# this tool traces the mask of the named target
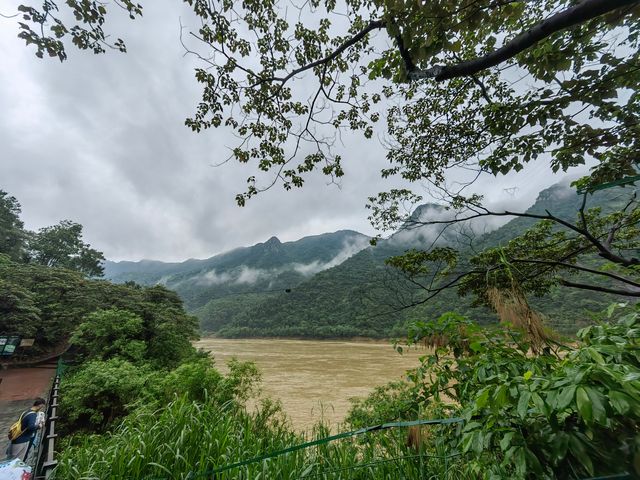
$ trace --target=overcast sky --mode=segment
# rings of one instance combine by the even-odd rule
[[[144,3],[144,18],[131,22],[124,17],[112,18],[107,30],[126,39],[128,54],[113,52],[97,56],[68,47],[69,61],[41,60],[17,38],[17,20],[0,20],[0,187],[20,200],[26,226],[34,230],[68,218],[84,225],[85,239],[113,260],[204,258],[240,246],[252,245],[274,235],[285,241],[340,229],[353,229],[371,235],[376,233],[367,222],[366,198],[390,186],[379,178],[379,169],[386,166],[385,149],[376,141],[348,137],[342,150],[346,174],[340,186],[331,185],[320,175],[313,176],[302,190],[286,192],[279,186],[248,202],[245,208],[236,207],[233,195],[244,190],[246,178],[256,172],[239,165],[212,166],[225,158],[235,139],[221,129],[194,134],[183,125],[200,98],[200,90],[193,77],[194,60],[184,56],[179,40],[179,17],[189,25],[190,17],[179,0],[155,0]],[[492,202],[508,202],[519,207],[531,205],[539,190],[560,180],[541,162],[516,175],[497,179],[487,175],[474,189],[489,196]],[[13,13],[10,6],[19,2],[3,2],[0,13]]]

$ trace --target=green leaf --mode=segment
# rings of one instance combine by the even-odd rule
[[[556,403],[556,409],[561,410],[566,409],[571,403],[574,399],[575,394],[576,390],[576,385],[569,385],[561,390],[561,391],[557,398]]]
[[[481,426],[483,425],[478,422],[469,422],[465,425],[464,430],[466,432],[470,432],[477,429],[483,427]]]
[[[615,391],[613,390],[609,392],[609,400],[614,409],[619,413],[623,415],[627,414],[631,409],[631,405],[634,403],[632,398],[626,394],[620,391]]]
[[[525,418],[528,412],[528,408],[531,397],[531,393],[528,391],[523,391],[520,396],[517,407],[517,412],[520,418]]]
[[[548,405],[546,403],[538,393],[534,393],[533,392],[532,397],[534,404],[538,410],[546,416],[548,415],[549,411]]]
[[[508,395],[508,389],[506,385],[500,385],[496,390],[494,397],[494,406],[497,408],[501,408],[507,403]]]
[[[508,449],[511,445],[513,437],[515,434],[515,432],[511,431],[505,434],[499,444],[502,451],[504,451]]]
[[[607,421],[606,408],[607,401],[603,394],[598,390],[594,388],[590,387],[585,387],[588,396],[592,406],[592,414],[593,420],[597,423],[602,424],[606,424]]]
[[[539,460],[535,454],[528,448],[524,447],[524,451],[526,456],[528,468],[528,474],[534,473],[536,478],[540,478],[541,474],[543,473],[543,469],[541,464]]]
[[[480,394],[477,398],[475,403],[477,408],[480,409],[484,408],[487,404],[489,396],[489,389],[485,388]]]
[[[531,370],[528,370],[528,371],[524,373],[523,377],[525,381],[527,381],[532,377],[533,373]]]
[[[601,365],[605,364],[605,360],[599,352],[593,348],[590,348],[586,349],[588,353],[591,357],[597,364]]]
[[[569,439],[569,450],[586,470],[590,475],[594,475],[594,470],[592,462],[586,450],[585,446],[581,440],[573,434]],[[578,391],[578,397],[580,394],[580,388]]]
[[[584,387],[578,387],[576,391],[576,398],[577,408],[580,415],[586,423],[591,423],[593,418],[592,405],[588,395]]]
[[[566,457],[567,450],[569,445],[569,435],[565,432],[561,431],[554,435],[551,444],[551,459],[554,465],[556,465]]]
[[[477,431],[473,433],[472,449],[475,453],[479,454],[483,452],[484,447],[484,435],[482,431]]]
[[[462,448],[463,452],[467,452],[472,449],[472,447],[475,435],[475,432],[470,432],[472,433],[467,433],[463,435],[462,444]]]
[[[526,475],[527,469],[526,455],[523,447],[519,447],[514,453],[513,459],[516,469],[516,470],[520,477],[524,477]]]

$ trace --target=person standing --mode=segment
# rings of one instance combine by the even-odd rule
[[[17,437],[11,440],[7,453],[9,458],[18,458],[23,461],[26,461],[29,450],[37,432],[43,425],[41,412],[45,407],[46,403],[43,398],[36,398],[32,407],[28,410],[23,412],[20,417],[21,426],[20,433]]]

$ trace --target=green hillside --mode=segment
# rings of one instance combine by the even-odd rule
[[[251,247],[240,248],[203,260],[188,260],[177,264],[153,261],[105,263],[105,276],[115,282],[135,281],[144,285],[162,284],[178,293],[188,310],[198,316],[203,333],[234,337],[260,336],[333,337],[384,337],[405,335],[407,322],[437,317],[445,311],[455,310],[482,323],[495,322],[495,315],[485,307],[473,305],[473,297],[459,297],[455,290],[447,290],[425,302],[425,292],[384,263],[387,258],[404,253],[409,248],[427,249],[434,245],[452,247],[464,253],[461,263],[463,267],[471,252],[502,245],[534,225],[536,219],[517,217],[491,231],[481,219],[466,227],[448,228],[443,234],[439,225],[416,225],[416,220],[427,221],[449,215],[441,206],[428,204],[417,208],[399,231],[374,247],[367,247],[369,238],[354,231],[342,231],[309,237],[293,242],[282,243],[275,237]],[[552,291],[543,297],[530,299],[532,306],[547,315],[549,324],[562,332],[574,332],[587,317],[583,313],[601,309],[616,298],[610,295],[567,289]],[[526,212],[542,214],[547,210],[561,218],[574,221],[582,199],[566,186],[555,185],[541,192],[535,203]],[[589,199],[589,206],[599,206],[606,210],[620,208],[627,193],[617,190],[600,192]]]
[[[360,252],[339,265],[317,274],[288,292],[247,296],[239,296],[211,301],[193,312],[200,318],[202,331],[223,336],[270,336],[343,337],[357,336],[378,337],[400,336],[406,334],[406,324],[411,321],[435,318],[445,311],[455,310],[481,323],[495,322],[495,315],[484,307],[473,306],[471,297],[458,297],[456,290],[446,290],[431,300],[410,308],[404,307],[420,302],[424,297],[423,291],[407,281],[383,262],[386,258],[403,253],[408,247],[428,247],[437,232],[436,226],[414,228],[407,226],[390,238]],[[549,324],[562,332],[575,332],[581,325],[577,319],[585,319],[584,311],[599,311],[616,298],[609,295],[568,289],[562,289],[541,298],[532,298],[531,303],[535,308],[548,315]],[[541,192],[528,213],[543,213],[548,209],[561,218],[574,220],[580,205],[580,197],[566,187],[556,185]],[[480,249],[504,244],[533,225],[536,220],[525,218],[517,218],[494,230],[474,238],[474,249]],[[605,191],[590,199],[590,205],[613,209],[623,200]],[[453,229],[437,240],[439,244],[444,244],[465,250]],[[440,213],[436,206],[422,206],[412,217]]]
[[[282,243],[275,237],[253,246],[240,248],[203,260],[190,260],[180,263],[166,263],[154,261],[128,262],[106,262],[105,267],[105,277],[112,281],[120,283],[131,281],[145,285],[162,284],[174,290],[180,295],[188,309],[195,310],[215,299],[225,299],[222,303],[228,303],[228,297],[243,294],[255,295],[256,293],[280,291],[296,286],[319,271],[329,268],[340,263],[369,244],[369,237],[354,231],[343,230],[337,232],[305,237],[296,241]]]

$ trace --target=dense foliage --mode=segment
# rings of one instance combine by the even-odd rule
[[[56,479],[94,478],[99,479],[119,478],[138,479],[150,478],[163,479],[184,479],[192,471],[202,472],[219,465],[222,460],[260,454],[266,445],[277,449],[297,442],[298,438],[284,423],[279,411],[268,406],[253,414],[215,402],[195,403],[183,396],[158,409],[150,406],[136,410],[110,435],[82,437],[76,446],[66,449],[60,460],[60,465],[53,474]]]
[[[464,455],[464,470],[474,478],[583,478],[600,475],[637,471],[640,454],[640,348],[640,309],[636,308],[613,321],[607,320],[581,330],[576,345],[549,344],[540,354],[532,354],[532,342],[516,330],[480,328],[468,319],[452,313],[444,315],[435,322],[418,322],[410,332],[410,341],[424,343],[432,350],[423,357],[421,366],[410,374],[411,384],[391,385],[378,391],[370,398],[355,405],[349,420],[356,425],[384,419],[407,418],[426,412],[444,417],[458,416],[466,420],[463,428],[454,428],[436,439],[431,437],[429,448],[444,448]]]
[[[82,240],[82,225],[66,220],[56,225],[40,229],[38,233],[33,235],[28,245],[31,260],[35,263],[52,267],[58,267],[78,271],[88,276],[101,276],[103,272],[102,263],[105,259],[102,253],[92,248]]]
[[[63,394],[61,408],[61,432],[66,435],[83,431],[97,433],[104,431],[116,421],[132,412],[134,403],[152,399],[153,395],[149,388],[153,381],[159,381],[158,374],[153,371],[150,366],[133,364],[120,358],[112,358],[105,361],[90,361],[70,373],[64,380],[62,387]]]
[[[184,312],[179,298],[172,292],[160,286],[143,288],[127,285],[117,285],[104,281],[84,278],[80,273],[64,269],[14,262],[0,255],[0,309],[3,313],[2,332],[36,339],[33,347],[19,353],[32,356],[62,348],[76,327],[82,323],[87,316],[100,309],[120,308],[140,317],[143,323],[141,335],[147,335],[146,340],[150,339],[148,332],[157,328],[157,333],[146,347],[159,363],[175,364],[193,336],[197,323],[195,319]],[[97,315],[89,318],[97,327],[101,317]]]
[[[78,445],[65,451],[54,478],[89,478],[101,479],[125,477],[132,480],[153,478],[158,480],[212,478],[214,470],[230,464],[236,460],[247,459],[287,448],[305,441],[304,435],[294,433],[285,421],[280,410],[270,402],[265,402],[253,413],[209,402],[198,404],[179,399],[158,410],[152,412],[141,410],[130,416],[110,435],[87,437]],[[356,480],[380,480],[392,478],[418,479],[428,474],[436,478],[465,480],[469,477],[461,473],[457,465],[452,465],[441,458],[420,457],[417,453],[406,446],[403,439],[386,432],[375,432],[368,436],[372,441],[364,445],[349,439],[293,452],[263,461],[255,462],[215,474],[215,479],[262,478],[348,478]],[[326,427],[316,426],[312,438],[321,438],[330,434]]]
[[[190,341],[196,338],[194,318],[187,315],[182,311],[181,303],[173,293],[159,287],[142,290],[141,303],[128,305],[129,310],[115,308],[107,310],[99,310],[89,314],[75,330],[70,340],[75,355],[84,361],[96,359],[101,360],[116,357],[138,364],[147,363],[157,367],[174,367],[192,353]]]

